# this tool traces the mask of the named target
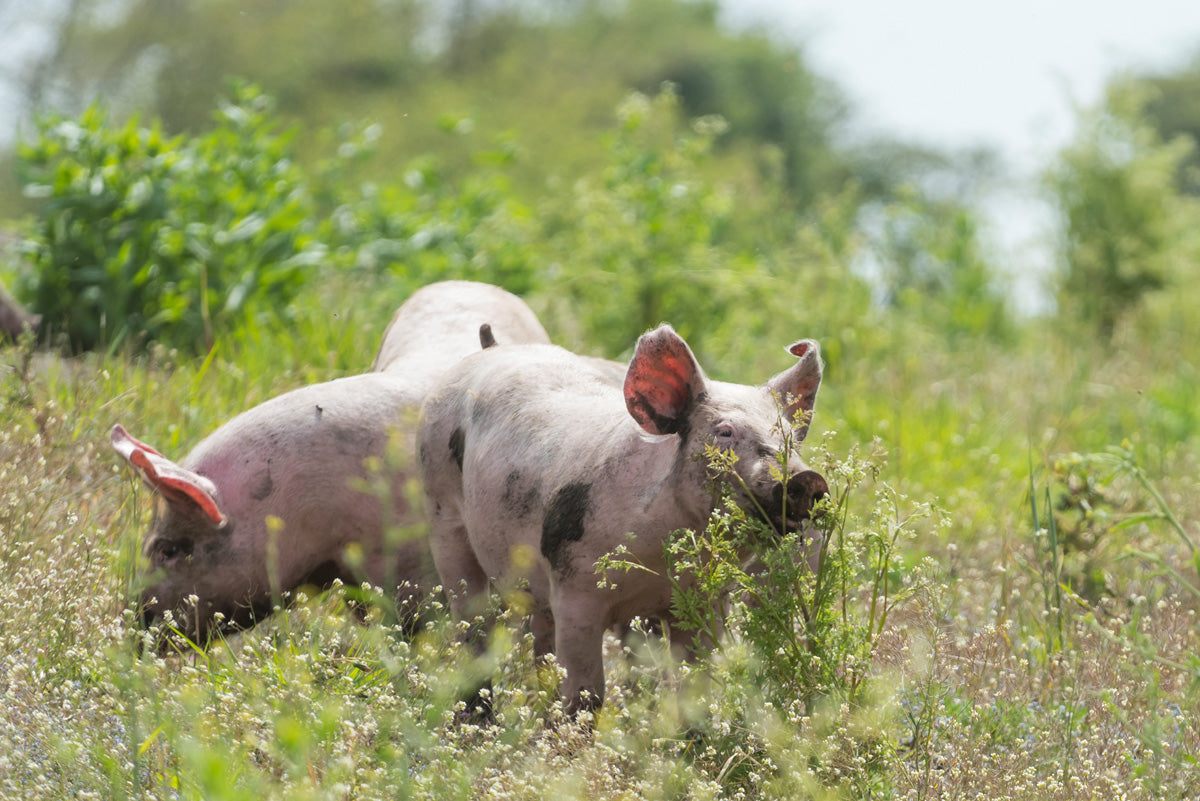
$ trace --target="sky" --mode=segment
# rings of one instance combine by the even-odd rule
[[[1108,78],[1122,69],[1171,68],[1200,53],[1200,3],[1195,0],[1009,0],[1002,3],[964,0],[726,0],[726,14],[731,20],[768,25],[773,32],[802,42],[813,66],[844,89],[857,110],[859,124],[939,146],[995,145],[1018,166],[1029,167],[1051,154],[1070,135],[1074,104],[1095,104]]]
[[[1013,281],[1019,306],[1030,314],[1047,309],[1043,278],[1052,267],[1052,213],[1037,189],[1037,175],[1072,137],[1077,109],[1097,105],[1108,80],[1122,71],[1169,70],[1200,56],[1200,0],[889,0],[726,0],[724,12],[731,23],[767,26],[775,35],[801,42],[812,67],[838,85],[851,103],[853,130],[957,150],[983,146],[996,150],[1010,170],[1011,181],[985,201],[986,237],[999,266]]]

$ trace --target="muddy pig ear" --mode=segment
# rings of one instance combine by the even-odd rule
[[[114,426],[110,434],[110,440],[114,448],[135,470],[147,484],[160,493],[169,504],[182,507],[191,512],[199,512],[215,526],[224,527],[227,520],[216,499],[216,487],[209,479],[179,466],[151,447],[132,437],[120,424]]]
[[[789,369],[771,379],[766,386],[779,396],[789,420],[798,421],[795,431],[800,440],[806,435],[810,418],[815,406],[815,402],[821,381],[823,367],[818,343],[813,340],[801,340],[787,347],[788,352],[799,358],[799,362]]]
[[[668,325],[663,325],[640,338],[626,374],[624,392],[628,411],[645,431],[654,434],[673,434],[686,430],[686,420],[692,411],[695,400],[705,393],[706,379],[687,343]]]

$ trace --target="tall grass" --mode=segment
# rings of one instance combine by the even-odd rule
[[[1041,344],[916,352],[904,346],[833,365],[807,451],[878,448],[879,466],[834,490],[846,505],[837,535],[866,562],[844,557],[828,633],[861,631],[870,649],[851,650],[852,639],[828,639],[828,652],[813,651],[821,632],[790,628],[803,667],[790,680],[754,646],[753,613],[737,612],[712,652],[680,664],[654,635],[605,642],[611,690],[589,733],[562,719],[555,665],[537,665],[519,619],[504,617],[482,662],[459,643],[453,622],[443,613],[412,641],[381,620],[362,626],[338,591],[292,603],[257,628],[202,652],[160,658],[137,648],[140,635],[128,608],[149,502],[107,449],[106,430],[119,419],[176,456],[237,411],[291,387],[356,371],[369,362],[396,297],[356,308],[350,293],[307,306],[304,333],[260,328],[225,342],[206,360],[183,360],[168,352],[61,359],[17,344],[0,353],[0,694],[0,796],[11,798],[994,798],[1194,798],[1200,791],[1200,656],[1193,552],[1198,523],[1195,431],[1166,443],[1156,433],[1180,425],[1176,393],[1189,378],[1124,355],[1044,349]],[[497,725],[481,728],[460,722],[463,688],[493,672]],[[870,614],[873,587],[906,592],[885,619]],[[905,527],[884,563],[869,560],[871,537]],[[1133,449],[1102,459],[1061,460],[1058,453],[1103,453],[1117,432]],[[940,514],[909,522],[905,513],[928,505]],[[785,609],[778,587],[760,609]],[[817,671],[812,655],[843,660]]]

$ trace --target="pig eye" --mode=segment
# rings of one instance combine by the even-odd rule
[[[160,543],[156,549],[158,559],[162,562],[167,562],[182,557],[190,555],[192,550],[192,544],[190,540],[165,540]]]

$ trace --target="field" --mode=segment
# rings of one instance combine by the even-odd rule
[[[375,293],[368,309],[346,288],[307,307],[302,336],[249,329],[209,360],[184,360],[167,351],[65,358],[14,345],[3,350],[0,521],[4,530],[0,614],[0,789],[10,798],[706,798],[710,797],[1083,798],[1193,798],[1200,790],[1198,573],[1195,558],[1198,465],[1189,413],[1196,377],[1168,367],[1159,349],[1081,347],[1032,326],[1024,342],[951,351],[904,328],[895,348],[859,360],[848,347],[829,368],[806,453],[828,470],[849,511],[848,543],[899,530],[884,579],[898,595],[867,647],[830,645],[838,664],[820,694],[770,681],[745,639],[731,635],[710,660],[673,663],[655,637],[609,642],[610,697],[589,734],[558,718],[555,671],[535,666],[517,620],[497,633],[487,666],[497,669],[497,725],[481,728],[456,722],[455,704],[477,665],[458,643],[446,618],[410,642],[384,624],[360,625],[337,592],[299,601],[255,629],[207,651],[160,658],[133,647],[140,636],[127,606],[150,500],[107,447],[107,430],[117,420],[176,455],[232,414],[285,389],[364,369],[398,296]],[[862,632],[871,618],[863,599],[874,581],[866,558],[841,602],[847,631]],[[776,367],[769,349],[758,360],[713,365],[714,375],[758,381]],[[878,468],[837,471],[853,453]]]
[[[0,796],[7,798],[189,799],[604,798],[1192,799],[1200,796],[1200,370],[1188,200],[1150,209],[1167,222],[1151,236],[1169,270],[1136,293],[1079,280],[1107,303],[1097,319],[1065,302],[1054,316],[1017,319],[981,277],[968,218],[898,201],[885,205],[896,245],[914,248],[908,272],[881,289],[852,267],[867,251],[859,224],[870,201],[833,192],[785,213],[768,185],[732,186],[710,170],[719,120],[682,121],[673,92],[629,97],[603,146],[605,165],[533,202],[512,183],[503,153],[479,153],[464,177],[418,159],[387,189],[319,186],[291,160],[261,95],[246,87],[209,134],[166,141],[156,129],[108,126],[98,111],[46,132],[27,160],[41,163],[49,211],[26,225],[21,258],[5,253],[5,282],[41,276],[26,292],[48,316],[49,335],[1,346],[0,377]],[[826,556],[816,577],[783,546],[762,551],[771,573],[760,603],[711,603],[748,577],[724,547],[746,529],[733,512],[673,541],[679,570],[704,571],[691,622],[725,629],[711,653],[679,662],[654,632],[607,640],[608,697],[593,721],[563,719],[555,664],[537,664],[522,620],[508,612],[478,658],[435,597],[431,624],[410,639],[387,619],[387,602],[354,605],[371,587],[294,596],[263,624],[207,648],[155,656],[132,608],[152,499],[107,444],[114,422],[175,458],[232,415],[292,388],[366,370],[393,311],[416,286],[452,276],[499,283],[527,298],[556,342],[582,353],[626,360],[638,333],[664,320],[677,326],[712,377],[756,384],[789,365],[785,345],[804,336],[820,340],[828,367],[804,453],[833,487]],[[463,692],[494,674],[495,725],[463,722]],[[1159,197],[1177,161],[1131,162],[1146,196]],[[63,285],[96,281],[74,296]]]

